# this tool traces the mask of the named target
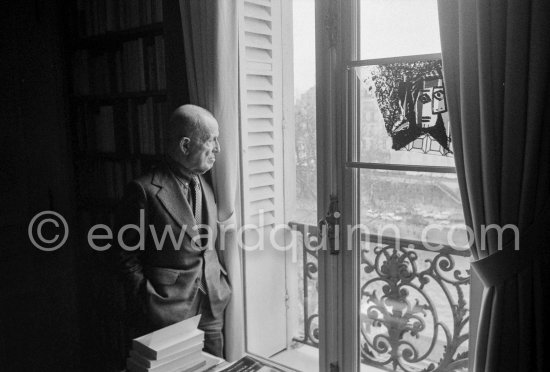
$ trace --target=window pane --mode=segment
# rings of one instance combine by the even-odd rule
[[[440,244],[455,246],[465,246],[467,242],[464,220],[458,184],[455,174],[429,173],[363,169],[360,173],[360,186],[361,224],[367,227],[370,233],[375,235],[379,233],[390,236],[420,241],[426,240],[435,245]]]
[[[467,242],[460,199],[455,175],[413,172],[401,172],[382,170],[360,170],[360,221],[364,225],[360,253],[360,349],[361,371],[373,366],[389,371],[410,371],[433,370],[448,370],[450,363],[458,362],[453,371],[467,371],[469,296],[469,253],[464,246]],[[463,246],[459,249],[451,247],[456,245]]]
[[[354,68],[359,82],[358,94],[359,98],[360,161],[364,162],[414,165],[454,167],[446,97],[440,70],[440,61],[397,62],[385,65],[365,66]]]
[[[315,37],[315,0],[292,0],[293,16],[293,87],[294,99],[293,103],[294,143],[288,143],[292,136],[285,134],[285,145],[293,146],[292,157],[294,169],[285,173],[290,181],[285,193],[287,199],[285,217],[294,231],[294,251],[287,267],[288,319],[289,344],[287,349],[274,356],[273,359],[296,370],[318,372],[319,344],[318,267],[317,253],[313,248],[317,239],[317,163],[316,130]]]
[[[360,0],[360,59],[368,59],[410,55],[440,53],[440,43],[437,6],[437,0]]]
[[[295,139],[296,169],[296,203],[295,210],[290,212],[290,219],[315,225],[317,224],[317,170],[316,143],[316,101],[315,78],[315,0],[293,0],[293,10],[294,14],[293,23],[294,67],[294,117]]]

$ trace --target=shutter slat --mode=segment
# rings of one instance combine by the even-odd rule
[[[250,104],[258,104],[271,105],[273,104],[273,100],[272,93],[268,91],[260,91],[250,90],[248,91],[247,92],[247,103]]]
[[[252,32],[259,34],[269,35],[270,36],[272,35],[271,22],[266,21],[253,18],[245,17],[244,28],[245,31]]]
[[[251,161],[249,163],[249,174],[257,174],[266,172],[270,172],[273,173],[275,169],[274,168],[273,162],[269,159],[261,159],[263,160],[259,160]]]
[[[255,201],[265,199],[267,199],[274,196],[274,187],[272,186],[263,186],[261,187],[251,188],[249,191],[249,201]]]
[[[273,211],[275,210],[274,200],[273,198],[269,198],[264,200],[254,201],[250,203],[251,213],[251,215],[255,215]]]
[[[270,7],[271,5],[271,0],[245,0],[246,3],[251,3],[263,6]]]
[[[272,146],[263,146],[261,147],[252,147],[248,149],[248,160],[274,159],[274,155]]]
[[[275,181],[274,176],[272,172],[263,172],[265,173],[250,175],[249,178],[250,184],[250,188],[254,188],[264,186],[269,186],[273,185]]]
[[[247,46],[246,49],[245,57],[247,61],[252,61],[268,63],[272,64],[272,55],[271,50],[269,50],[258,48],[254,46]]]
[[[261,90],[272,91],[273,89],[272,81],[271,77],[267,76],[263,76],[254,74],[255,75],[247,75],[246,78],[246,88],[250,90]]]
[[[244,7],[244,13],[245,17],[261,20],[272,22],[271,9],[269,6],[265,6],[256,4],[249,2],[245,2]]]
[[[261,219],[259,215],[254,215],[250,216],[249,221],[249,223],[255,226],[262,227],[269,226],[275,224],[276,220],[274,211],[270,212],[267,212],[261,215]]]
[[[271,36],[267,35],[258,34],[249,32],[245,32],[245,44],[250,47],[260,48],[263,49],[270,50],[272,49],[272,45]]]
[[[273,107],[270,105],[248,105],[248,117],[251,118],[272,118],[273,116]]]
[[[273,123],[271,119],[263,118],[250,118],[247,122],[248,130],[249,134],[251,132],[272,132],[273,130]]]
[[[262,72],[271,72],[272,68],[272,64],[271,63],[261,62],[252,61],[248,60],[246,63],[247,68],[250,70]]]
[[[248,137],[249,145],[250,146],[269,146],[273,144],[273,136],[271,133],[267,132],[258,132],[254,133],[249,133]]]

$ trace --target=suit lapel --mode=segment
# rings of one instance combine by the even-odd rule
[[[188,201],[184,198],[180,188],[174,176],[166,166],[161,166],[156,171],[152,183],[160,188],[156,195],[160,202],[172,217],[186,232],[191,238],[195,237],[198,233],[193,228],[195,221]]]

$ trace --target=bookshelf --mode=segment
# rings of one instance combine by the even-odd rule
[[[74,167],[79,235],[82,243],[76,255],[80,294],[82,355],[83,362],[90,370],[119,371],[125,360],[125,353],[132,331],[127,325],[130,310],[125,302],[123,289],[110,270],[112,257],[106,252],[97,252],[88,247],[86,235],[92,225],[103,224],[112,227],[114,207],[123,195],[125,185],[159,161],[164,151],[164,138],[163,125],[171,109],[186,102],[186,86],[181,29],[177,2],[158,0],[66,0],[68,23],[66,42],[66,52],[70,115],[70,134]]]
[[[109,214],[116,202],[122,195],[124,186],[159,159],[164,150],[164,134],[162,128],[167,112],[166,65],[166,51],[164,33],[164,13],[162,0],[78,0],[73,5],[73,27],[69,44],[69,61],[71,73],[70,96],[73,146],[77,184],[78,208],[90,212],[101,212]]]

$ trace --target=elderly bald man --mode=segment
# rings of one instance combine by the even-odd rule
[[[115,225],[118,231],[122,230],[122,238],[116,251],[119,270],[124,280],[132,323],[136,332],[132,336],[138,336],[191,317],[201,313],[199,328],[205,331],[205,351],[217,356],[223,356],[223,317],[225,308],[230,299],[231,291],[226,272],[216,246],[217,232],[217,210],[213,190],[203,175],[211,169],[220,150],[218,122],[209,111],[195,105],[184,105],[174,110],[167,127],[167,153],[165,159],[160,165],[129,184],[115,215]],[[128,228],[128,224],[142,226],[144,229]]]

